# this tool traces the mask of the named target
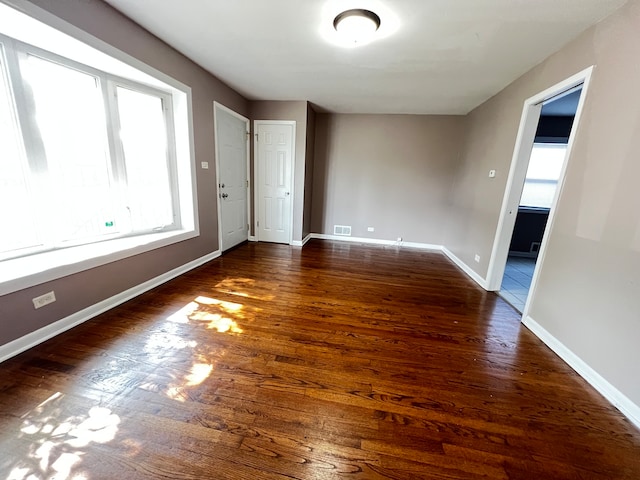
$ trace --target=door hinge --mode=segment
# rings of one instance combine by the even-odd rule
[[[256,222],[257,226],[258,228],[259,226],[259,221]]]
[[[248,189],[249,185],[249,180],[246,180],[246,186]]]

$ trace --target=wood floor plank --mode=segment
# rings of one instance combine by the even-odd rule
[[[176,479],[640,479],[640,432],[520,323],[520,315],[496,295],[483,291],[438,252],[313,240],[302,249],[270,244],[248,244],[0,364],[0,478],[35,479],[171,478]]]

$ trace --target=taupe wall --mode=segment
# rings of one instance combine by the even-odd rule
[[[304,101],[252,101],[250,104],[251,120],[271,120],[296,121],[296,125],[294,181],[293,230],[293,241],[302,241],[304,207],[305,169],[305,155],[307,139],[307,108],[308,102]],[[253,175],[254,165],[253,142],[251,142],[251,162]],[[252,221],[252,228],[256,222]],[[252,132],[254,126],[252,121]]]
[[[640,1],[632,0],[614,15],[592,28],[469,115],[469,127],[461,165],[456,177],[455,204],[445,243],[458,257],[485,278],[507,175],[524,100],[591,65],[596,65],[580,123],[549,240],[547,253],[541,265],[539,286],[533,297],[530,314],[532,318],[636,404],[640,406],[640,369],[638,361],[638,341],[640,337],[640,198],[640,96],[636,93],[640,80]],[[497,168],[499,175],[494,183],[487,178],[488,168]],[[472,260],[476,252],[483,257],[479,265]]]
[[[315,233],[333,234],[333,225],[352,225],[352,236],[396,241],[400,235],[405,241],[442,245],[444,229],[448,214],[452,182],[455,174],[464,121],[463,117],[446,116],[317,114],[317,118],[312,221],[311,230]],[[373,233],[366,231],[369,226],[376,228]]]
[[[197,168],[198,207],[201,235],[197,238],[24,290],[0,297],[0,345],[6,343],[58,320],[218,249],[215,178],[215,169],[203,170]],[[101,1],[71,0],[64,1],[34,0],[33,3],[191,87],[193,96],[193,113],[196,166],[203,160],[214,166],[213,101],[216,100],[244,115],[248,115],[248,103],[244,98],[202,69]],[[34,310],[31,298],[55,289],[57,302],[45,308]]]

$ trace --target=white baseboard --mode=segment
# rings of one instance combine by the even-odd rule
[[[401,241],[403,242],[393,242],[393,244],[399,246],[419,249],[428,250],[442,251],[444,247],[442,245],[428,244],[423,243],[411,242]]]
[[[443,247],[439,245],[420,243],[388,240],[360,237],[342,236],[316,233],[312,233],[307,237],[310,238],[328,240],[343,241],[348,242],[381,245],[414,248],[428,250],[442,251]]]
[[[248,241],[251,242],[256,242],[258,241],[257,236],[248,236]]]
[[[612,404],[632,422],[636,427],[640,428],[640,407],[632,401],[625,395],[612,385],[585,362],[539,324],[529,316],[523,318],[522,323],[530,330],[563,360]]]
[[[86,321],[119,305],[141,294],[220,256],[222,252],[218,250],[172,270],[93,305],[8,343],[0,346],[0,363]]]
[[[291,244],[293,246],[302,247],[312,238],[312,234],[308,234],[302,241],[292,241]]]
[[[488,290],[486,280],[474,271],[454,254],[444,246],[440,245],[420,243],[377,239],[358,237],[339,236],[326,234],[312,233],[310,238],[370,244],[405,247],[429,250],[441,251],[468,276],[484,289]]]
[[[461,269],[473,280],[481,287],[485,290],[488,290],[488,285],[485,279],[483,278],[473,270],[465,263],[449,250],[445,247],[443,247],[442,250],[445,255],[455,264]]]

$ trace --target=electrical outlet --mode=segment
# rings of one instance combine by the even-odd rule
[[[481,258],[480,255],[476,254],[475,256],[475,260],[478,264],[479,263]]]
[[[374,232],[375,230],[375,228],[373,227],[368,227],[367,230],[369,232]]]
[[[402,237],[397,237],[397,242],[402,242],[403,241]]]
[[[495,178],[496,176],[496,170],[493,169],[489,171],[489,178]]]
[[[33,298],[32,300],[35,309],[38,309],[48,304],[52,303],[56,301],[56,299],[54,291],[52,291],[37,297]]]

